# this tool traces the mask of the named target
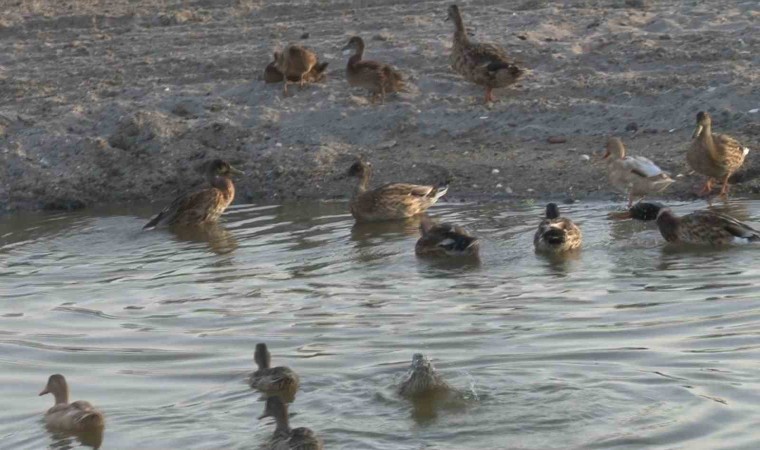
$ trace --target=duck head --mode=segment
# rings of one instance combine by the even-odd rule
[[[362,38],[358,36],[354,36],[349,39],[347,44],[341,50],[345,52],[350,51],[356,51],[364,49],[364,43]]]
[[[372,164],[363,160],[359,160],[351,165],[346,174],[349,177],[363,178],[368,176],[371,174],[372,168]]]
[[[271,360],[271,355],[265,343],[257,343],[254,355],[254,359],[259,369],[265,369],[270,368]]]
[[[39,393],[39,397],[46,394],[54,394],[56,404],[68,403],[68,388],[67,383],[63,375],[59,374],[54,374],[49,377],[47,384],[43,390]]]
[[[448,7],[447,12],[447,18],[444,20],[448,21],[450,20],[456,22],[461,16],[458,6],[455,4],[453,4]]]
[[[700,136],[705,129],[709,130],[711,127],[711,116],[707,112],[701,111],[696,115],[696,127],[694,132],[691,138],[696,138]]]
[[[560,216],[559,208],[557,204],[553,203],[549,203],[546,207],[546,219],[553,220],[559,218]]]
[[[208,178],[212,179],[219,176],[224,177],[230,177],[236,175],[245,175],[245,173],[237,169],[232,166],[227,162],[221,159],[215,159],[206,163],[205,167],[205,171]]]
[[[625,157],[625,148],[621,139],[616,137],[612,137],[608,139],[603,159],[608,159],[612,160],[617,159],[621,159]]]

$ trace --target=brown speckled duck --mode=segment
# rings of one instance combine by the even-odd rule
[[[454,36],[451,57],[451,64],[454,70],[467,80],[486,88],[485,97],[485,103],[494,101],[492,90],[496,88],[502,88],[515,83],[523,75],[525,71],[509,60],[503,49],[494,44],[473,42],[468,38],[459,8],[454,4],[448,7],[448,15],[447,20],[452,20],[456,28]]]
[[[277,67],[277,60],[279,57],[280,52],[275,51],[274,54],[274,60],[267,65],[264,72],[264,81],[267,83],[278,83],[284,81],[284,77]],[[308,83],[314,83],[323,81],[326,77],[327,62],[321,63],[317,62],[305,76],[305,81]],[[295,83],[300,82],[300,77],[291,75],[288,79],[290,82]]]
[[[257,343],[254,355],[254,359],[259,369],[250,376],[249,383],[251,387],[265,393],[275,393],[280,394],[290,399],[294,398],[296,392],[299,386],[299,377],[292,369],[283,366],[271,367],[271,355],[265,343]]]
[[[693,141],[687,153],[687,160],[690,166],[697,172],[708,177],[700,195],[709,195],[712,189],[713,180],[723,181],[723,185],[719,195],[724,196],[728,194],[729,188],[728,180],[731,175],[741,167],[750,149],[743,146],[731,136],[719,134],[712,134],[711,127],[711,116],[705,112],[699,112],[696,117],[697,126],[693,135]]]
[[[310,429],[305,427],[291,428],[289,424],[288,408],[281,398],[276,396],[271,396],[266,400],[265,411],[259,418],[274,417],[276,424],[276,428],[272,436],[269,440],[262,448],[269,450],[323,450],[323,444],[320,438]]]
[[[534,246],[537,252],[554,253],[559,253],[577,249],[582,245],[582,234],[580,228],[569,219],[560,216],[559,207],[553,203],[549,203],[546,208],[546,217],[540,224],[534,236]]]
[[[366,89],[372,94],[371,98],[373,102],[378,98],[384,103],[386,93],[403,91],[405,87],[404,81],[401,73],[389,65],[375,61],[367,60],[362,59],[365,46],[363,39],[357,36],[353,36],[343,49],[344,51],[351,50],[355,51],[348,61],[346,71],[346,75],[349,85]]]
[[[471,235],[461,227],[447,223],[438,224],[426,216],[421,219],[420,230],[422,235],[417,242],[415,248],[415,254],[422,256],[447,256],[470,257],[477,256],[479,251],[479,240]]]
[[[50,376],[46,386],[38,395],[53,394],[55,403],[45,414],[45,423],[51,429],[67,432],[97,432],[104,428],[104,417],[102,413],[96,409],[87,401],[77,401],[70,403],[68,402],[69,392],[66,380],[63,375],[55,374]]]
[[[283,88],[283,93],[287,96],[287,88],[292,79],[296,80],[302,88],[308,80],[308,75],[318,63],[317,55],[312,51],[300,45],[290,45],[281,52],[275,52],[275,65],[277,70],[285,76]]]
[[[225,161],[218,159],[205,163],[205,170],[207,178],[211,186],[207,188],[187,193],[180,196],[145,225],[143,229],[153,228],[163,226],[192,226],[215,222],[232,202],[235,194],[235,187],[229,176],[244,174]]]
[[[625,148],[621,139],[613,136],[607,143],[604,158],[607,162],[609,181],[616,189],[628,195],[628,207],[631,207],[635,198],[642,198],[649,194],[661,192],[674,183],[673,179],[652,161],[642,156],[627,156]]]
[[[350,211],[357,221],[373,221],[396,220],[404,219],[415,216],[424,212],[446,194],[448,186],[444,185],[439,187],[401,183],[395,183],[387,184],[372,190],[367,190],[372,174],[372,166],[367,162],[360,160],[353,164],[349,169],[347,175],[351,177],[355,177],[359,180],[353,196],[349,204]]]
[[[410,398],[428,395],[443,392],[454,391],[451,385],[449,385],[435,369],[430,361],[422,353],[417,353],[413,355],[412,363],[407,377],[398,388],[399,395]]]
[[[614,218],[633,218],[638,220],[647,221],[655,220],[661,234],[666,241],[670,242],[717,246],[733,244],[742,244],[760,241],[760,231],[730,216],[712,211],[698,211],[679,217],[674,214],[670,209],[656,203],[640,202],[632,207],[625,213],[615,213]]]

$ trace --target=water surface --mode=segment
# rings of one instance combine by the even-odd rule
[[[301,374],[302,388],[291,408],[293,426],[311,426],[332,449],[402,449],[730,448],[758,448],[760,415],[760,322],[758,248],[686,251],[666,247],[652,224],[607,221],[604,215],[616,206],[602,203],[566,205],[563,210],[583,227],[585,246],[574,259],[548,260],[532,253],[532,235],[543,209],[538,205],[516,209],[497,204],[445,204],[434,207],[431,215],[462,224],[483,238],[481,263],[456,264],[416,259],[412,249],[417,238],[416,223],[355,227],[342,202],[281,205],[239,205],[227,212],[220,226],[201,234],[140,231],[152,209],[118,210],[70,214],[6,216],[0,222],[0,438],[3,448],[69,448],[79,442],[47,433],[40,419],[53,398],[37,396],[51,373],[67,375],[74,399],[88,399],[107,413],[103,448],[254,449],[274,431],[270,420],[257,421],[264,404],[246,385],[256,341],[268,342],[275,364],[287,364]],[[393,393],[415,351],[427,354],[449,381],[467,393],[467,404],[423,417]],[[740,219],[760,223],[760,201],[733,202],[724,208]],[[703,207],[701,203],[677,206],[680,213]]]

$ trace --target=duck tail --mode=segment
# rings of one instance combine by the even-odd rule
[[[157,215],[146,224],[143,228],[143,230],[146,230],[155,228],[163,217],[163,213],[160,213]]]
[[[316,74],[323,74],[326,69],[329,63],[330,62],[324,62],[322,63],[318,63],[315,65],[313,70],[314,70]]]
[[[449,187],[448,184],[442,184],[435,188],[430,194],[432,197],[433,202],[436,202],[447,193]]]
[[[100,428],[104,427],[104,419],[101,413],[95,412],[91,412],[86,414],[79,418],[77,422],[80,428],[86,430]]]

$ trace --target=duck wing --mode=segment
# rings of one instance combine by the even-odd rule
[[[658,176],[664,174],[663,170],[652,161],[647,158],[639,156],[634,157],[627,157],[621,160],[625,167],[637,176],[644,178],[649,178]]]
[[[218,203],[221,193],[218,189],[212,188],[208,188],[184,194],[178,197],[163,210],[146,224],[142,229],[147,229],[163,225],[173,225],[181,215],[188,215],[187,218],[198,223],[202,222],[209,216],[210,210],[209,205],[213,205]]]
[[[446,193],[448,186],[442,186],[438,187],[426,185],[419,185],[403,183],[392,183],[380,187],[375,190],[374,193],[379,196],[396,196],[407,197],[407,196],[424,198],[428,197],[437,199],[441,197]]]
[[[710,211],[698,211],[682,218],[682,220],[690,217],[699,222],[701,226],[708,229],[721,230],[737,238],[744,239],[751,242],[760,241],[760,232],[752,227],[730,216],[723,214]]]

